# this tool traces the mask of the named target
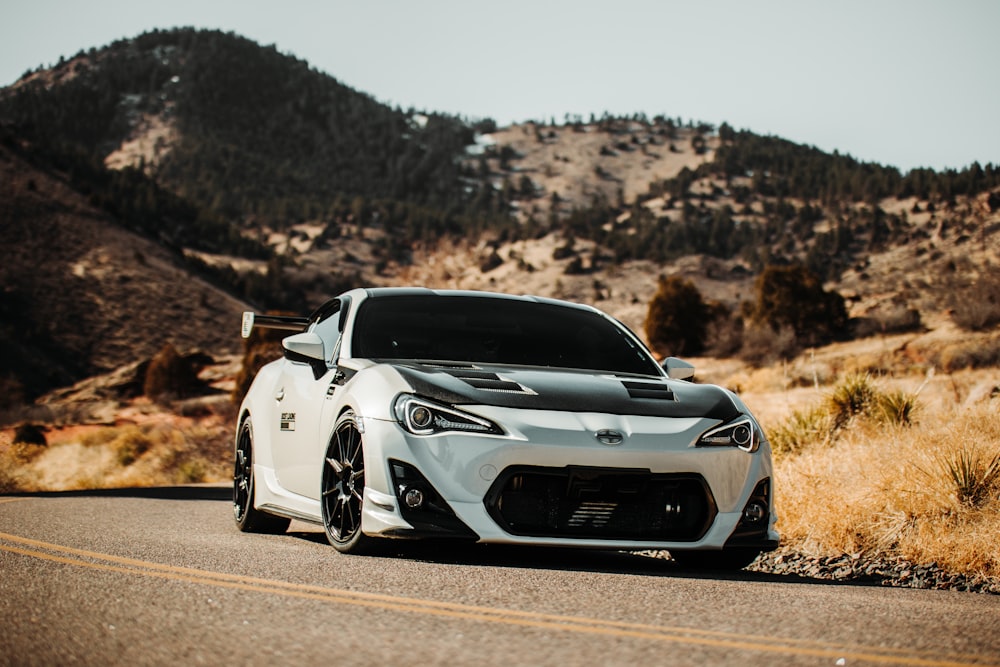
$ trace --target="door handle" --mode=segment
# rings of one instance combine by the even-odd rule
[[[275,395],[275,400],[280,401],[284,399],[285,393],[284,388],[280,388]]]

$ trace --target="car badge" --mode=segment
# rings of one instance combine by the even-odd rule
[[[621,445],[624,441],[625,436],[619,431],[608,429],[603,429],[595,433],[595,438],[602,444],[609,446],[616,446]]]

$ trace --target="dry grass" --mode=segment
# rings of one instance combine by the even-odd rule
[[[797,412],[774,432],[791,431],[800,437],[794,444],[778,448],[775,454],[780,530],[785,543],[807,552],[824,554],[857,553],[896,556],[920,563],[934,562],[951,571],[1000,577],[1000,410],[995,398],[970,407],[938,405],[923,415],[920,423],[880,417],[877,410],[855,413],[843,427],[824,431],[813,421],[804,422],[824,436],[808,438]],[[816,408],[812,414],[826,415],[825,426],[831,426],[830,406]]]
[[[50,445],[0,444],[0,492],[64,490],[148,486],[223,481],[231,477],[231,426],[223,421],[210,419],[201,423],[180,419],[140,425],[134,424],[115,427],[75,428],[49,434]]]

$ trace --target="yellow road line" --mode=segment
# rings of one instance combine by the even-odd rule
[[[0,532],[0,539],[20,546],[0,543],[0,550],[58,563],[104,571],[146,576],[170,580],[333,603],[475,621],[608,636],[633,638],[726,649],[734,649],[788,655],[867,661],[882,664],[896,664],[932,667],[964,667],[981,663],[982,656],[965,655],[942,658],[914,650],[873,647],[834,647],[822,642],[653,625],[492,608],[345,590],[167,565],[62,546]]]

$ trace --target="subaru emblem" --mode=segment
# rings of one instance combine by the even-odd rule
[[[622,444],[624,440],[624,435],[619,431],[608,429],[603,429],[594,434],[596,439],[602,444],[609,446],[616,446]]]

